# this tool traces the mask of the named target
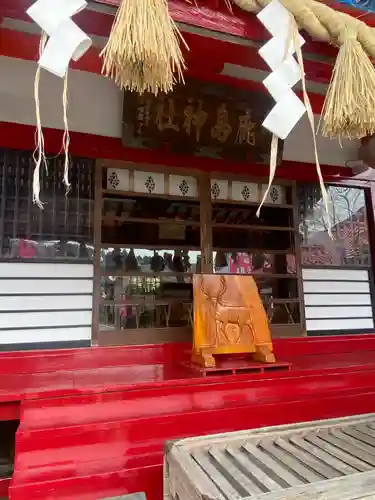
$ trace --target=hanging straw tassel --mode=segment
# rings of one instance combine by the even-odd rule
[[[63,99],[63,114],[64,130],[62,146],[63,148],[65,158],[64,163],[64,174],[63,181],[66,187],[66,196],[70,192],[71,186],[69,180],[69,152],[70,140],[68,119],[67,115],[68,103],[68,70],[64,78]]]
[[[43,204],[40,199],[40,169],[42,164],[44,165],[47,172],[47,162],[44,150],[44,139],[41,122],[39,95],[41,68],[38,64],[34,82],[34,97],[36,113],[36,146],[33,154],[34,164],[35,162],[33,177],[33,201],[39,208],[43,209]],[[46,33],[42,31],[39,47],[39,55],[40,57],[47,42],[48,37]]]
[[[180,39],[187,46],[175,24],[169,15],[167,0],[122,0],[119,8],[107,43],[101,54],[103,58],[103,73],[113,79],[120,88],[135,91],[139,93],[150,92],[156,95],[160,92],[170,92],[176,80],[183,81],[183,71],[185,67],[182,52],[179,43]]]
[[[343,40],[339,40],[340,47],[325,100],[322,112],[322,125],[321,130],[323,135],[328,137],[349,138],[347,139],[361,138],[375,133],[375,70],[370,60],[357,39],[357,35],[355,31],[346,27],[343,34]]]

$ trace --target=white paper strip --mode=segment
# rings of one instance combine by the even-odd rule
[[[41,28],[49,37],[48,41],[39,60],[39,66],[44,69],[60,77],[64,77],[68,69],[71,59],[76,61],[81,58],[91,45],[91,39],[72,21],[71,17],[86,7],[88,3],[84,0],[37,0],[26,12]]]
[[[44,69],[62,78],[66,74],[71,59],[78,60],[88,50],[91,45],[91,40],[71,19],[67,19],[60,24],[48,41],[39,61],[39,65]]]
[[[279,37],[272,38],[264,45],[259,49],[259,54],[264,60],[272,70],[274,70],[287,59],[291,57],[295,53],[294,46],[292,40],[290,40],[288,50],[286,50],[286,46],[288,42],[288,39],[283,39]],[[301,36],[300,39],[303,40]]]
[[[58,27],[60,23],[70,18],[77,13],[82,10],[87,6],[87,2],[84,0],[38,0],[27,10],[27,14],[32,18],[34,22],[40,26],[42,30],[46,32],[50,37]]]
[[[266,78],[263,83],[276,102],[282,99],[285,93],[296,84],[300,81],[301,77],[301,72],[300,68],[298,64],[293,57],[290,57]]]
[[[262,125],[272,133],[279,137],[280,139],[285,140],[294,127],[307,110],[302,102],[290,88],[282,99],[278,101],[264,121]]]
[[[290,18],[291,15],[287,9],[277,0],[273,0],[257,14],[259,21],[263,24],[273,37],[283,38],[286,42],[289,36]],[[301,46],[304,42],[303,37],[299,37],[301,38]]]
[[[292,36],[292,20],[291,15],[277,0],[273,0],[256,16],[273,36],[258,52],[273,72],[262,82],[276,102],[276,103],[262,125],[281,140],[285,139],[306,111],[305,106],[291,88],[300,81],[302,76],[300,66],[294,58],[295,49]],[[299,34],[301,47],[305,41]]]

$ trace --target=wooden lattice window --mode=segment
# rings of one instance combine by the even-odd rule
[[[41,199],[44,204],[42,209],[33,204],[32,195],[32,186],[34,163],[31,151],[0,150],[0,254],[2,258],[71,259],[69,258],[93,259],[93,215],[94,193],[94,160],[79,158],[70,158],[70,174],[71,190],[67,195],[63,181],[64,159],[60,157],[48,159],[48,169],[41,168]]]

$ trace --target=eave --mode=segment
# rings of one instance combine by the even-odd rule
[[[186,38],[191,50],[188,56],[188,68],[194,72],[194,63],[201,68],[203,59],[206,72],[207,66],[214,66],[218,73],[223,62],[264,71],[268,69],[257,53],[259,46],[270,37],[258,21],[256,17],[234,8],[233,14],[225,7],[224,0],[209,0],[198,6],[193,2],[189,4],[184,0],[170,0],[169,5],[173,17],[179,24]],[[90,1],[89,7],[74,17],[77,23],[87,34],[103,37],[108,37],[115,12],[115,6],[120,0]],[[307,79],[317,82],[327,84],[330,80],[333,60],[337,49],[328,45],[308,40],[304,47],[305,61],[305,68]],[[0,17],[30,22],[26,12],[27,8],[32,4],[34,0],[0,0]],[[2,49],[1,54],[6,55]]]

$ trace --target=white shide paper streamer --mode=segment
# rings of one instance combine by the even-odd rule
[[[44,140],[41,125],[39,99],[39,90],[40,70],[43,69],[59,77],[64,79],[63,97],[64,131],[62,145],[65,154],[64,173],[63,181],[66,186],[68,192],[70,188],[69,179],[69,133],[67,113],[68,99],[67,76],[69,65],[71,60],[77,61],[85,54],[90,47],[92,42],[90,38],[72,21],[71,17],[84,9],[87,5],[86,0],[37,0],[26,12],[31,18],[42,29],[42,38],[47,39],[39,55],[38,68],[35,80],[35,100],[37,120],[37,135],[38,139],[35,152],[35,164],[33,188],[33,200],[39,207],[43,206],[39,196],[40,192],[40,158],[45,158],[44,149]]]
[[[276,104],[264,121],[263,126],[280,139],[284,140],[289,134],[306,111],[304,104],[293,91],[292,87],[302,79],[301,70],[293,55],[295,51],[291,29],[291,14],[276,0],[272,0],[257,16],[260,21],[273,36],[266,44],[259,49],[259,54],[273,72],[262,82],[274,99]],[[304,39],[299,35],[300,47],[305,43]]]
[[[269,182],[257,211],[257,215],[259,218],[261,208],[267,199],[276,172],[278,147],[278,140],[286,138],[306,111],[305,105],[291,89],[302,77],[300,66],[294,58],[296,47],[293,31],[293,24],[294,20],[289,12],[276,0],[272,0],[257,16],[260,21],[273,36],[266,44],[259,49],[259,54],[268,65],[272,71],[263,83],[275,101],[275,105],[265,119],[262,125],[272,133],[270,160]],[[303,45],[304,40],[298,33],[299,48]]]

